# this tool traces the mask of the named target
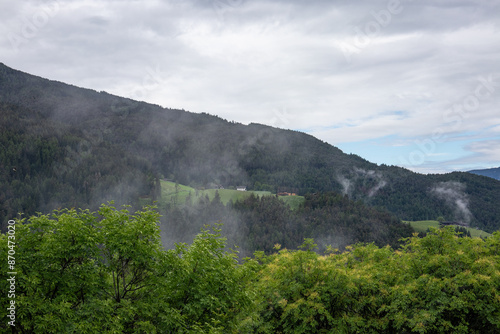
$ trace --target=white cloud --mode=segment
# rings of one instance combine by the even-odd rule
[[[500,138],[495,140],[489,140],[483,141],[473,142],[467,145],[466,149],[477,154],[481,156],[481,160],[500,161]]]

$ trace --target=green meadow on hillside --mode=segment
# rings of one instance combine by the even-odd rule
[[[185,185],[178,184],[169,181],[161,180],[161,191],[162,203],[184,204],[190,196],[192,202],[194,203],[198,202],[200,198],[207,196],[211,201],[215,196],[216,191],[218,191],[221,201],[225,205],[230,201],[236,202],[236,201],[244,199],[252,195],[260,197],[263,196],[268,196],[275,195],[268,191],[240,191],[232,189],[206,189],[202,190],[193,188]],[[280,196],[281,199],[293,209],[298,208],[304,201],[304,196]]]
[[[231,201],[234,202],[247,198],[252,195],[260,197],[263,196],[276,196],[268,191],[240,191],[232,189],[198,189],[166,180],[161,180],[161,203],[179,205],[186,203],[186,200],[190,197],[193,204],[197,203],[202,197],[208,196],[210,202],[215,196],[216,191],[218,191],[221,201],[225,205]],[[420,221],[403,221],[410,224],[417,232],[426,232],[431,227],[436,228],[440,227],[439,222],[435,220],[424,220]],[[306,199],[302,196],[279,196],[280,200],[289,205],[291,209],[297,209]],[[478,229],[468,227],[467,229],[471,234],[472,237],[481,237],[485,238],[491,236],[491,234]]]
[[[279,198],[293,210],[298,209],[300,205],[304,203],[306,201],[305,200],[304,196],[280,196]]]
[[[200,198],[207,196],[211,201],[215,196],[216,191],[218,191],[221,201],[225,206],[230,200],[234,201],[244,199],[254,194],[256,196],[268,196],[273,194],[268,191],[240,191],[232,189],[206,189],[202,190],[168,181],[161,180],[162,200],[165,203],[170,203],[181,204],[185,203],[187,198],[190,197],[193,203],[198,202]]]
[[[438,228],[440,227],[439,222],[434,220],[425,220],[423,221],[405,221],[405,222],[410,224],[417,232],[426,232],[430,227]],[[467,227],[467,230],[471,233],[471,237],[481,237],[485,238],[491,236],[491,234],[481,230],[473,228]]]

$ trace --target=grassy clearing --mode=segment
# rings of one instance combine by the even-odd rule
[[[273,194],[268,191],[240,191],[229,189],[221,189],[217,190],[215,189],[197,190],[188,186],[178,184],[176,189],[176,183],[162,180],[161,182],[162,196],[162,202],[167,203],[183,204],[190,195],[193,203],[197,203],[201,198],[207,196],[211,201],[215,196],[216,191],[218,191],[222,203],[226,204],[230,201],[242,200],[254,194],[254,196],[268,196]]]
[[[438,221],[430,220],[426,220],[424,221],[405,221],[403,222],[408,223],[418,232],[426,232],[430,227],[439,228],[439,223]]]
[[[467,228],[470,232],[471,233],[471,237],[480,237],[485,238],[491,236],[491,234],[481,230],[473,228]]]
[[[245,198],[249,197],[253,194],[258,197],[265,196],[269,196],[273,193],[266,191],[240,191],[229,189],[218,189],[219,195],[223,204],[227,204],[230,201],[236,202],[236,201],[245,199]],[[211,201],[215,196],[216,189],[209,189],[207,190],[203,190],[198,192],[203,196],[207,195]]]
[[[243,200],[252,194],[259,197],[275,195],[268,191],[240,191],[229,189],[221,189],[217,190],[215,189],[197,190],[191,187],[183,185],[168,181],[161,180],[161,185],[162,203],[184,204],[189,196],[190,196],[193,203],[197,203],[201,197],[207,196],[211,201],[215,196],[216,191],[218,191],[222,203],[226,205],[230,201],[235,202],[239,200]],[[305,200],[303,196],[279,196],[280,200],[289,205],[291,209],[296,210]]]
[[[305,200],[304,196],[280,196],[279,198],[286,204],[288,204],[291,209],[294,210],[298,209],[302,203],[303,204],[305,201]]]
[[[173,203],[178,204],[185,203],[187,197],[191,195],[192,199],[196,192],[194,188],[187,186],[167,181],[161,181],[161,198],[163,203]]]
[[[426,232],[428,228],[432,227],[439,228],[439,222],[434,220],[426,220],[424,221],[405,221],[405,223],[409,223],[417,232]],[[481,237],[485,238],[491,236],[491,234],[481,230],[473,228],[467,228],[467,230],[471,233],[471,237]]]

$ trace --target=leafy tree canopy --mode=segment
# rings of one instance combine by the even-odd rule
[[[174,249],[164,250],[159,237],[158,214],[152,206],[131,214],[126,208],[119,210],[110,205],[103,205],[98,212],[71,209],[60,210],[51,215],[38,215],[19,220],[15,225],[16,288],[15,292],[16,322],[14,332],[31,333],[360,333],[498,333],[500,326],[500,231],[486,239],[459,237],[453,228],[433,229],[423,238],[407,237],[402,248],[395,250],[389,246],[379,247],[373,244],[358,244],[348,247],[342,252],[329,247],[325,255],[319,255],[314,239],[306,239],[300,249],[293,251],[276,244],[274,254],[268,255],[260,252],[238,264],[234,251],[225,251],[226,241],[220,234],[220,230],[204,228],[191,244],[177,244]],[[9,301],[6,294],[1,294],[1,332],[10,332],[5,319]],[[8,235],[0,234],[0,256],[7,257]],[[7,271],[3,269],[0,284],[1,291],[8,291]]]
[[[244,287],[246,267],[238,266],[233,253],[224,251],[225,242],[216,229],[212,232],[207,229],[203,229],[191,245],[180,244],[174,249],[165,252],[161,243],[158,222],[159,216],[152,206],[132,214],[126,209],[119,210],[104,204],[96,214],[85,210],[60,210],[51,215],[39,215],[17,221],[15,232],[15,249],[16,289],[15,293],[16,317],[16,331],[26,333],[189,333],[227,332],[236,326],[235,318],[251,303]],[[0,314],[4,330],[6,316],[7,294],[2,294]],[[2,234],[0,238],[1,256],[7,258],[8,236]],[[3,269],[1,283],[2,291],[8,291],[7,282]]]

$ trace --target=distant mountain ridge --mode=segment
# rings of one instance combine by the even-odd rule
[[[160,179],[165,178],[194,187],[208,187],[214,184],[228,186],[244,185],[250,190],[267,190],[275,192],[278,187],[296,188],[299,194],[334,191],[371,205],[388,210],[402,220],[428,220],[442,216],[449,220],[461,220],[489,232],[500,229],[500,209],[497,204],[500,197],[500,182],[488,182],[482,177],[463,171],[440,175],[423,175],[395,166],[377,165],[355,155],[343,153],[340,149],[304,133],[257,124],[244,125],[207,114],[198,114],[176,109],[171,109],[45,79],[12,69],[0,63],[0,171],[0,218],[3,223],[20,212],[32,214],[38,211],[47,212],[60,207],[96,208],[99,204],[109,201],[138,205],[138,198],[158,199]]]
[[[485,176],[496,179],[496,180],[500,180],[500,167],[496,167],[498,168],[481,169],[475,170],[471,170],[467,172],[472,173],[474,173],[473,174]]]

